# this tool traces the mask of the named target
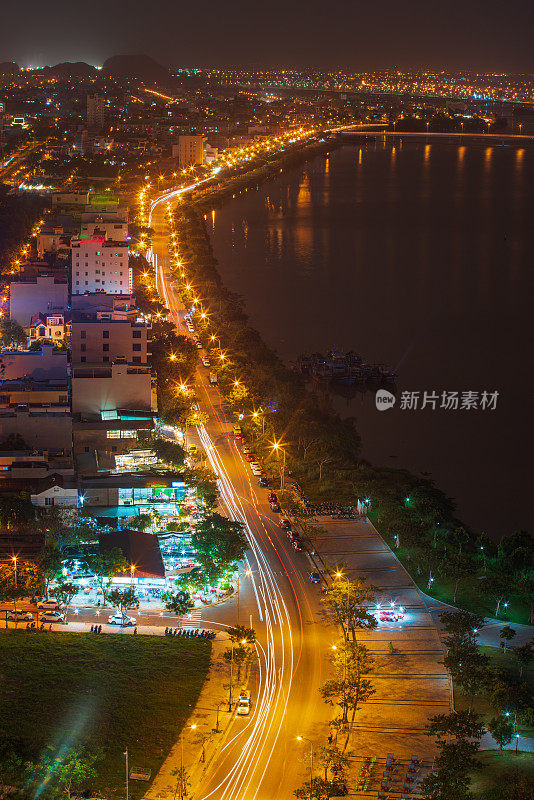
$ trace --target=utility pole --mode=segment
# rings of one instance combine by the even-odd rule
[[[128,749],[124,752],[125,758],[125,780],[126,796],[126,800],[129,800],[129,774],[128,753]]]

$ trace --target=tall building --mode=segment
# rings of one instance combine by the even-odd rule
[[[128,243],[106,240],[104,236],[96,236],[90,239],[83,239],[76,237],[71,240],[72,259],[71,270],[71,283],[73,295],[96,292],[101,292],[109,294],[130,294],[132,290],[132,274],[128,264]]]
[[[107,364],[121,358],[125,363],[147,366],[151,334],[151,326],[139,319],[135,313],[126,315],[102,312],[96,309],[91,311],[73,311],[71,325],[72,364]]]
[[[128,210],[119,208],[115,210],[95,212],[84,212],[81,216],[81,229],[80,238],[84,239],[91,238],[96,235],[104,235],[106,239],[110,239],[123,242],[126,241],[128,234]]]
[[[177,152],[178,160],[178,168],[183,169],[192,166],[204,164],[206,137],[201,135],[179,135]]]
[[[94,127],[101,128],[104,126],[105,108],[105,99],[97,94],[89,94],[87,97],[87,123],[89,127]]]

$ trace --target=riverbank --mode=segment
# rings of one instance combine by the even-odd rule
[[[243,427],[251,437],[258,437],[260,423],[265,432],[258,439],[256,449],[265,462],[273,458],[269,442],[282,440],[287,465],[301,484],[307,497],[313,501],[329,501],[345,505],[355,505],[358,498],[368,498],[381,531],[392,548],[402,544],[401,558],[420,584],[438,576],[445,590],[440,599],[452,603],[459,588],[464,607],[471,608],[475,601],[487,605],[486,615],[490,615],[496,586],[499,582],[507,587],[509,619],[524,621],[529,613],[528,596],[518,591],[519,583],[528,589],[528,575],[524,573],[525,559],[520,563],[511,558],[507,548],[499,548],[468,529],[457,519],[453,503],[427,477],[415,475],[406,470],[373,466],[361,458],[361,444],[354,420],[341,418],[333,409],[329,398],[306,390],[302,382],[264,342],[260,334],[249,325],[243,299],[226,288],[219,273],[206,226],[203,201],[194,197],[179,204],[174,215],[177,265],[174,275],[186,307],[191,306],[196,296],[195,326],[201,342],[217,364],[219,383],[231,407],[244,414]],[[523,544],[532,551],[532,540]]]

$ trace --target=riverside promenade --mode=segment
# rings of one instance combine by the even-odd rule
[[[377,599],[383,608],[393,602],[405,610],[404,621],[397,623],[379,622],[377,630],[360,632],[358,638],[370,651],[374,659],[374,670],[369,676],[377,692],[357,713],[351,729],[349,749],[357,757],[372,755],[384,760],[389,752],[400,760],[408,760],[415,754],[429,764],[437,752],[432,737],[426,736],[425,729],[429,717],[441,713],[449,713],[453,703],[451,680],[443,664],[444,650],[434,622],[414,582],[371,523],[364,519],[355,521],[318,518],[317,522],[325,533],[314,536],[315,555],[311,556],[319,570],[332,574],[342,565],[343,574],[350,579],[364,578],[368,585],[378,586]]]

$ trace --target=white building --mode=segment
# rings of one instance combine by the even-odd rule
[[[72,257],[71,274],[72,295],[96,292],[101,292],[109,294],[130,294],[132,290],[132,274],[128,264],[128,243],[106,240],[103,235],[89,239],[73,238],[71,242]]]
[[[204,163],[205,153],[205,147],[206,137],[202,135],[179,135],[178,140],[177,152],[178,162],[178,168],[183,169],[192,166],[201,165]]]

